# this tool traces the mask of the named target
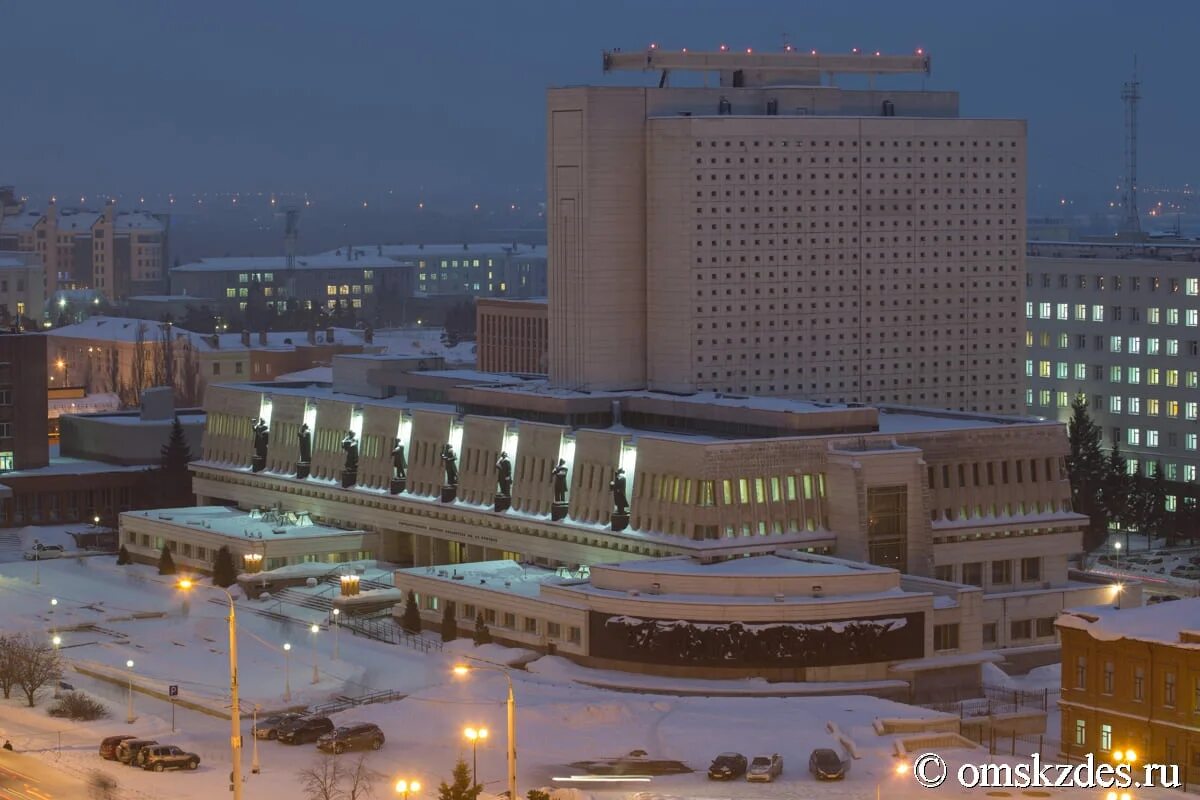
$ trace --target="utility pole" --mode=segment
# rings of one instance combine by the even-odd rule
[[[1125,174],[1124,199],[1125,216],[1122,227],[1122,234],[1138,236],[1142,233],[1137,201],[1137,107],[1141,98],[1137,67],[1137,58],[1135,54],[1133,75],[1131,80],[1122,85],[1121,98],[1125,105]]]

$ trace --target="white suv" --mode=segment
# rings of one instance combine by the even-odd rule
[[[63,546],[50,544],[50,545],[35,542],[33,546],[24,552],[24,560],[42,560],[58,558],[63,556],[65,552]]]

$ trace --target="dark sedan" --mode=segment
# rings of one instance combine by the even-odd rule
[[[742,777],[747,769],[747,759],[743,754],[730,752],[718,755],[713,761],[708,770],[708,778],[712,780],[732,780]]]
[[[811,753],[809,761],[809,771],[819,780],[839,780],[845,777],[848,767],[848,762],[841,759],[833,749],[817,749]]]

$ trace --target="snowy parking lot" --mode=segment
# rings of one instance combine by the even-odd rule
[[[27,710],[15,696],[0,706],[0,732],[22,753],[33,754],[66,773],[83,775],[98,766],[116,777],[126,798],[210,799],[229,794],[228,720],[194,710],[197,705],[221,713],[227,708],[228,656],[224,607],[206,600],[225,596],[216,590],[183,595],[170,579],[145,566],[117,567],[110,556],[41,563],[39,584],[32,583],[33,565],[25,561],[0,565],[0,595],[7,629],[62,639],[62,656],[85,672],[70,671],[65,679],[106,703],[111,717],[95,723],[72,723],[47,716],[43,707]],[[575,681],[586,669],[530,670],[513,670],[518,722],[519,784],[522,794],[531,787],[577,787],[574,798],[724,798],[873,797],[917,797],[931,793],[897,772],[893,736],[876,734],[875,719],[926,716],[926,710],[864,696],[798,697],[723,697],[652,695],[583,686]],[[468,638],[429,653],[339,633],[337,659],[333,658],[333,631],[310,633],[306,621],[326,622],[319,611],[292,623],[250,613],[262,600],[239,602],[239,647],[242,708],[268,711],[390,689],[406,696],[398,701],[357,707],[333,715],[334,722],[376,722],[387,736],[383,749],[366,757],[383,797],[395,778],[418,779],[432,798],[459,756],[471,757],[461,730],[466,726],[486,726],[493,734],[478,751],[479,779],[492,794],[505,788],[505,679],[488,671],[455,678],[450,668],[463,651],[503,660],[506,649],[492,646],[475,651]],[[266,741],[256,744],[261,774],[251,774],[254,749],[247,718],[243,762],[247,797],[301,797],[297,772],[315,763],[315,747]],[[196,772],[151,773],[100,760],[96,750],[101,737],[129,732],[200,754],[201,766]],[[651,758],[681,760],[695,772],[627,784],[571,783],[572,763],[621,756],[637,749]],[[748,755],[780,753],[785,769],[775,784],[709,783],[704,773],[713,755],[732,750]],[[845,782],[818,785],[807,771],[808,754],[816,747],[840,747],[826,726],[834,721],[858,752]],[[173,707],[164,697],[168,686],[177,686],[184,705]],[[126,723],[130,680],[134,685],[134,724]],[[987,758],[982,751],[958,751],[958,758]]]

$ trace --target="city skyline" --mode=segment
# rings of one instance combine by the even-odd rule
[[[416,6],[362,5],[350,10],[311,5],[286,16],[273,6],[189,9],[69,7],[70,27],[37,6],[14,7],[5,48],[15,63],[39,65],[7,92],[14,119],[27,121],[0,131],[0,145],[12,158],[3,178],[37,201],[53,194],[72,204],[97,205],[96,194],[120,194],[126,207],[145,197],[180,212],[193,195],[274,192],[310,196],[342,207],[387,202],[390,213],[414,212],[422,201],[452,213],[510,208],[533,220],[544,195],[544,100],[547,87],[587,83],[648,85],[658,75],[603,76],[599,56],[605,48],[675,47],[782,49],[784,42],[825,52],[848,52],[852,47],[900,54],[923,48],[933,56],[932,76],[888,81],[889,86],[961,91],[964,115],[1027,118],[1030,130],[1030,211],[1045,213],[1057,198],[1101,209],[1120,174],[1123,113],[1118,93],[1137,52],[1143,84],[1141,139],[1143,184],[1182,186],[1195,174],[1196,159],[1177,132],[1194,126],[1196,110],[1166,100],[1183,93],[1186,19],[1199,13],[1180,3],[1169,16],[1179,24],[1163,27],[1161,17],[1128,19],[1087,3],[963,9],[939,1],[901,12],[884,4],[864,3],[860,14],[809,7],[800,16],[783,3],[756,3],[753,14],[730,18],[719,3],[671,3],[643,7],[633,3],[567,9],[539,2],[493,7],[463,3]],[[100,27],[112,32],[102,39],[89,34]]]

